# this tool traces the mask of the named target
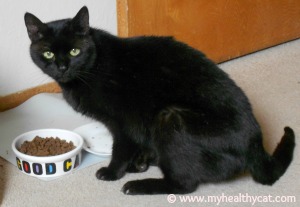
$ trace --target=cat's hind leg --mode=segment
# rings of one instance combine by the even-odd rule
[[[158,179],[150,179],[131,181],[125,184],[121,190],[126,194],[132,195],[141,194],[181,194],[193,192],[196,189],[200,182],[199,178],[201,166],[199,166],[199,160],[196,155],[199,155],[199,147],[194,143],[195,139],[189,134],[185,132],[184,121],[181,115],[182,110],[173,108],[169,108],[160,113],[152,131],[152,135],[158,158],[158,164],[164,174],[164,178]]]
[[[196,189],[199,184],[199,173],[197,168],[200,167],[195,163],[196,159],[192,153],[185,153],[186,149],[183,149],[187,146],[182,147],[178,146],[171,149],[173,144],[166,146],[165,144],[166,150],[171,150],[171,152],[162,152],[158,155],[160,158],[159,165],[164,175],[164,178],[158,179],[150,179],[131,181],[128,182],[123,186],[122,191],[126,194],[130,195],[155,194],[183,194],[192,192]]]
[[[150,149],[144,148],[139,149],[133,158],[130,162],[128,166],[126,171],[132,173],[138,173],[147,171],[150,165],[157,165],[156,154]]]

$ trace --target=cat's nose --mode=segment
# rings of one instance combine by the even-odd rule
[[[64,65],[60,65],[59,67],[60,68],[58,69],[63,71],[67,69],[68,68]]]

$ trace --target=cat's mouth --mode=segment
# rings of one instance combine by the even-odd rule
[[[60,75],[55,77],[54,79],[58,82],[65,83],[66,83],[71,81],[75,78],[73,77],[68,73],[64,73]]]

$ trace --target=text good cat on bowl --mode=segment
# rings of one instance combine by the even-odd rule
[[[33,62],[60,85],[65,99],[76,111],[104,123],[110,131],[114,139],[111,162],[108,167],[104,167],[95,172],[99,180],[116,180],[122,178],[126,172],[143,172],[152,164],[156,164],[161,170],[164,176],[160,179],[146,179],[127,182],[121,190],[126,194],[180,194],[193,192],[202,183],[224,181],[248,170],[256,182],[271,185],[284,174],[292,160],[295,141],[293,129],[285,127],[285,133],[274,153],[270,155],[264,150],[261,130],[254,116],[249,102],[243,91],[220,69],[201,52],[171,37],[146,36],[126,38],[119,38],[101,30],[90,27],[88,9],[84,6],[73,19],[66,19],[44,23],[30,13],[25,13],[25,21],[29,37],[31,41],[30,52]]]

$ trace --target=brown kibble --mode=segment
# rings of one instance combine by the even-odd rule
[[[75,147],[72,141],[68,142],[57,137],[56,138],[50,137],[43,138],[38,136],[37,136],[31,141],[26,141],[22,144],[18,150],[23,153],[28,155],[37,156],[53,156],[63,154],[75,149]]]

